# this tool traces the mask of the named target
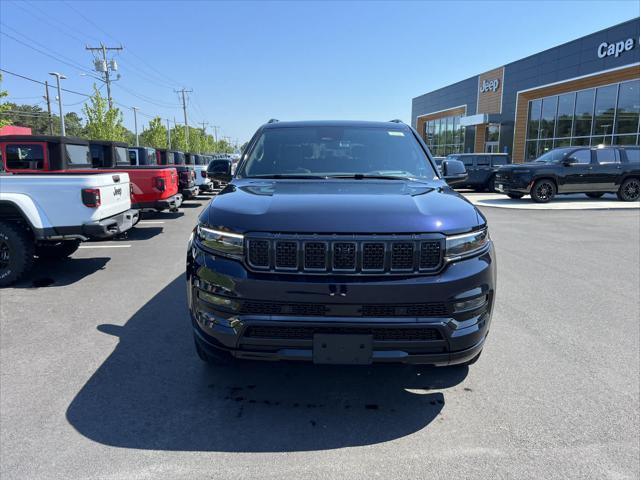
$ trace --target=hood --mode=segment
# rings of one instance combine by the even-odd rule
[[[527,169],[527,170],[532,169],[547,168],[550,166],[554,166],[555,164],[544,163],[540,162],[525,162],[527,163],[505,165],[500,167],[498,171],[509,171]]]
[[[484,218],[473,205],[440,180],[425,183],[397,180],[265,180],[246,179],[235,180],[213,199],[201,216],[201,220],[213,227],[222,227],[242,233],[251,231],[301,233],[406,233],[431,232],[454,233],[465,232],[485,222]]]

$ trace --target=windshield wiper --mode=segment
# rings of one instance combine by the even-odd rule
[[[262,175],[255,175],[244,177],[247,178],[251,178],[272,179],[326,179],[326,176],[317,175],[299,174],[266,174]]]
[[[342,174],[338,175],[329,175],[325,178],[353,179],[358,179],[356,180],[367,179],[371,179],[394,180],[405,180],[418,181],[419,179],[412,177],[401,176],[387,175],[365,174]]]

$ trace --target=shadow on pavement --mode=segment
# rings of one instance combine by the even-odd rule
[[[148,212],[149,211],[141,212],[140,217],[141,220],[154,220],[171,219],[178,218],[184,216],[184,212],[180,211],[174,212],[167,210],[159,212],[154,211]]]
[[[401,366],[353,367],[279,363],[258,363],[248,362],[226,367],[210,367],[200,362],[195,353],[185,297],[184,277],[180,276],[168,285],[136,313],[124,326],[100,325],[98,331],[119,337],[119,344],[78,393],[67,410],[67,419],[77,431],[96,442],[126,448],[185,451],[268,452],[308,451],[374,444],[400,438],[420,430],[430,424],[445,406],[445,395],[440,390],[457,385],[467,376],[467,367],[442,369]]]
[[[140,225],[133,228],[126,232],[126,234],[117,239],[124,242],[131,241],[147,240],[152,238],[162,233],[163,231],[163,227],[151,227]]]
[[[56,287],[69,285],[75,283],[92,274],[103,269],[111,257],[94,257],[92,258],[67,258],[58,260],[48,259],[37,259],[32,270],[25,279],[13,285],[13,288],[29,288]]]
[[[203,206],[204,202],[197,198],[195,199],[188,200],[182,203],[181,208],[198,208]]]

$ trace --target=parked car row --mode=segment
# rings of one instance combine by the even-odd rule
[[[581,147],[576,146],[552,149],[533,161],[521,164],[512,164],[508,154],[452,154],[446,158],[462,161],[467,171],[467,180],[457,183],[455,187],[472,188],[478,191],[496,191],[517,200],[528,194],[534,202],[543,203],[550,202],[557,194],[568,194],[583,193],[592,198],[600,198],[606,193],[615,193],[620,201],[640,201],[640,147],[632,146],[615,146]]]
[[[63,258],[73,253],[84,240],[112,238],[129,230],[137,223],[143,212],[168,210],[177,211],[184,199],[194,198],[199,192],[213,192],[212,183],[207,174],[207,166],[212,160],[212,156],[140,147],[130,148],[125,143],[106,141],[89,141],[77,138],[53,136],[9,135],[0,137],[0,286],[6,286],[20,279],[31,269],[35,257]]]

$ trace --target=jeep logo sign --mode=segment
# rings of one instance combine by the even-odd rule
[[[483,80],[483,81],[480,87],[480,93],[491,92],[496,92],[499,86],[499,79],[495,78],[497,79],[487,80]]]

